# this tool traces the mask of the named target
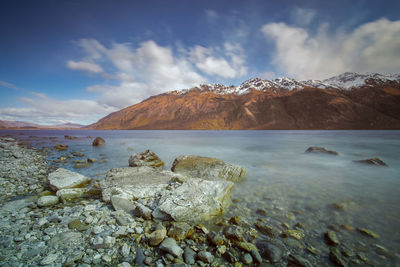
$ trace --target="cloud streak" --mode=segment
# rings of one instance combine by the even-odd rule
[[[348,71],[363,73],[366,72],[375,72],[388,73],[397,72],[400,68],[400,21],[390,21],[386,19],[381,19],[376,21],[364,24],[356,28],[350,32],[339,31],[332,34],[328,34],[328,25],[322,25],[316,34],[312,35],[304,28],[290,26],[284,23],[271,23],[263,25],[261,29],[263,35],[275,45],[275,55],[273,59],[273,63],[279,71],[295,78],[304,79],[318,79],[327,78]]]
[[[0,80],[0,87],[3,87],[15,90],[20,90],[20,88],[13,84],[3,81]]]
[[[73,70],[77,70],[90,72],[95,73],[102,73],[103,71],[103,69],[98,65],[94,63],[82,61],[77,62],[75,61],[69,60],[67,63],[67,67]]]
[[[90,124],[99,119],[106,114],[116,111],[116,109],[112,107],[104,105],[92,100],[83,100],[79,99],[65,100],[59,100],[51,98],[44,94],[35,92],[31,92],[32,96],[28,97],[19,98],[19,100],[27,104],[27,107],[23,108],[0,108],[0,120],[14,120],[27,121],[42,124],[59,124],[78,121],[86,124]]]

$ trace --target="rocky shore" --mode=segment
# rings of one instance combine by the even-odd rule
[[[51,170],[43,152],[32,148],[22,147],[13,138],[0,138],[0,266],[180,266],[373,266],[380,262],[397,262],[398,256],[378,243],[379,235],[369,229],[333,222],[327,226],[316,226],[315,217],[305,221],[299,221],[305,211],[286,212],[270,199],[264,198],[264,203],[240,204],[243,200],[235,198],[231,204],[230,191],[247,175],[244,168],[217,159],[195,156],[180,156],[173,163],[172,171],[162,170],[164,163],[151,150],[135,154],[128,160],[131,167],[111,169],[102,181],[94,181],[88,177],[60,168]],[[337,214],[357,207],[357,203],[341,202],[331,204]],[[351,241],[357,234],[368,241]],[[373,256],[380,256],[375,260],[366,249],[374,250]]]

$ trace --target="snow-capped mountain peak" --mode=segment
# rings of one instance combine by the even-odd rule
[[[392,81],[400,83],[400,74],[387,75],[375,73],[360,74],[352,72],[345,72],[345,73],[323,80],[312,80],[300,81],[290,78],[284,77],[271,80],[267,80],[256,78],[249,79],[238,86],[227,86],[219,84],[203,84],[191,89],[177,90],[170,92],[170,94],[182,95],[194,90],[199,90],[202,92],[208,91],[217,94],[224,95],[231,94],[240,95],[249,93],[252,90],[256,90],[264,92],[278,93],[286,91],[299,90],[306,88],[334,89],[341,90],[350,90],[366,86],[372,86],[385,83]]]

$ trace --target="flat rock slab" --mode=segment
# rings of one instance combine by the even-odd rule
[[[169,215],[173,220],[178,221],[194,222],[208,220],[214,218],[223,214],[225,210],[230,204],[230,192],[234,185],[232,182],[223,180],[216,181],[212,181],[195,178],[192,178],[170,192],[163,195],[160,199],[158,209],[162,212]]]
[[[112,195],[119,195],[124,198],[130,199],[151,198],[155,198],[157,194],[168,186],[168,182],[178,174],[168,171],[158,171],[153,168],[144,166],[143,167],[129,168],[115,168],[106,173],[106,177],[100,184],[102,191],[103,201],[110,202]]]
[[[225,162],[219,159],[215,158],[203,157],[199,156],[187,155],[182,155],[174,160],[171,170],[174,172],[182,174],[189,177],[193,177],[200,178],[208,180],[215,180],[222,179],[235,182],[240,181],[244,179],[246,175],[246,169],[240,166]]]
[[[378,158],[369,158],[371,159],[355,160],[354,162],[368,165],[373,166],[383,166],[387,167],[388,165],[380,159]]]
[[[63,168],[60,168],[55,171],[49,174],[48,178],[50,185],[51,188],[56,191],[61,189],[70,188],[74,188],[81,187],[91,182],[91,179],[85,176],[75,172],[73,172]]]
[[[318,147],[312,146],[314,147],[310,147],[304,152],[307,153],[317,153],[331,155],[338,155],[338,152],[330,150],[325,149],[327,148],[322,147]]]
[[[134,206],[142,208],[139,210],[147,210],[145,218],[150,217],[150,210],[152,217],[162,220],[170,220],[190,222],[196,222],[210,219],[222,214],[231,203],[230,196],[230,192],[234,184],[232,182],[220,179],[221,180],[212,181],[195,178],[183,179],[183,183],[175,182],[180,175],[169,171],[162,171],[148,167],[138,167],[136,168],[119,168],[110,170],[101,184],[103,200],[107,202],[118,200],[118,204],[123,200],[124,205],[117,207],[125,210],[126,206],[131,212]]]

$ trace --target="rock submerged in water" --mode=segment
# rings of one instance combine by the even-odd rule
[[[100,137],[96,137],[93,142],[92,145],[95,146],[102,146],[106,144],[104,143],[106,143],[104,139]]]
[[[388,165],[380,159],[378,158],[369,158],[371,159],[357,160],[353,161],[357,163],[364,164],[374,166],[383,166],[387,167]]]
[[[132,155],[129,159],[129,166],[132,167],[136,167],[145,166],[152,167],[158,169],[162,169],[164,165],[164,162],[153,152],[149,150],[146,150],[146,151]]]
[[[215,158],[203,157],[199,156],[187,155],[182,155],[174,160],[171,170],[174,172],[190,177],[195,177],[210,180],[224,179],[230,181],[236,182],[240,181],[244,179],[246,175],[246,169],[240,166],[225,162],[219,159]]]
[[[313,147],[309,147],[305,152],[306,153],[317,153],[333,155],[338,155],[338,152],[330,150],[328,150],[322,147],[318,147],[312,146]]]
[[[50,195],[48,196],[44,196],[40,197],[37,201],[37,205],[40,207],[47,207],[52,206],[58,203],[59,200],[57,196],[54,196]]]
[[[132,202],[132,206],[138,206],[134,203],[144,202],[141,204],[147,208],[152,207],[152,217],[162,220],[170,220],[190,222],[196,222],[210,219],[215,217],[221,215],[230,204],[230,192],[233,186],[233,182],[222,180],[212,181],[195,178],[192,178],[182,183],[173,182],[176,177],[181,175],[168,171],[163,171],[148,167],[128,168],[113,169],[108,172],[105,179],[101,183],[102,195],[104,201],[108,202],[115,197]],[[147,211],[144,217],[149,217]]]
[[[63,168],[58,168],[57,170],[49,174],[48,178],[50,186],[53,190],[58,190],[68,188],[72,188],[81,187],[91,182],[91,179],[78,173],[73,172]]]
[[[60,151],[64,151],[68,149],[68,145],[57,144],[53,147],[57,150]]]

